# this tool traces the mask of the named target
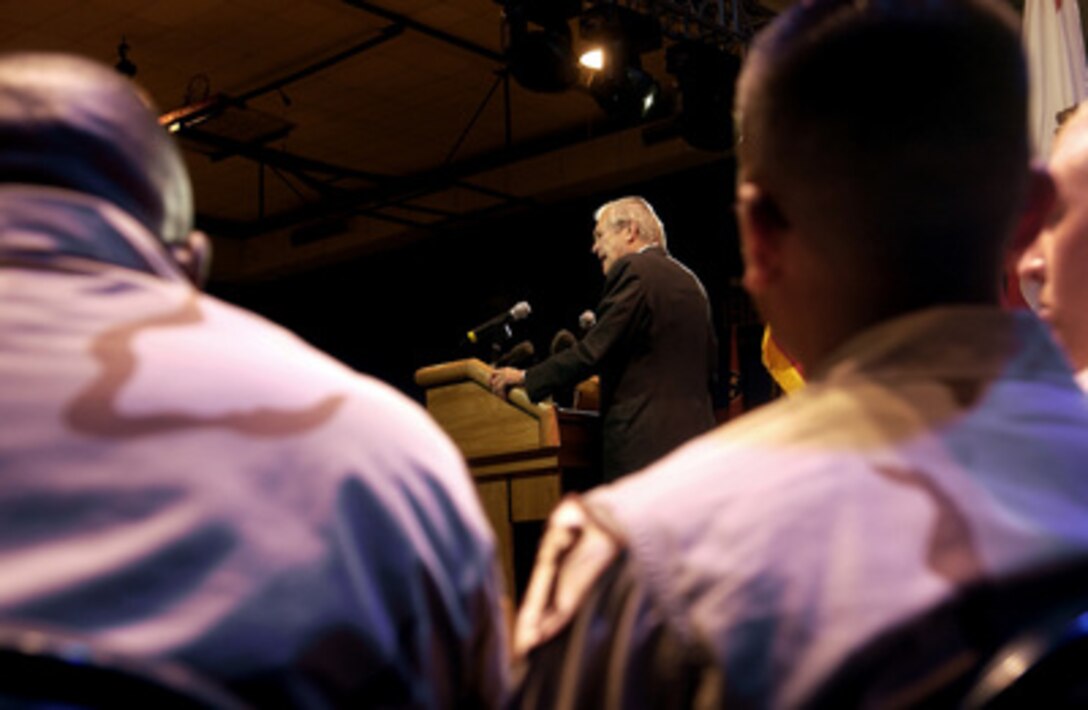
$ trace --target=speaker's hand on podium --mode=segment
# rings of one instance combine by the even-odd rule
[[[523,386],[525,381],[525,371],[516,368],[508,367],[503,367],[492,370],[489,381],[490,388],[494,394],[505,399],[510,389],[514,387]]]

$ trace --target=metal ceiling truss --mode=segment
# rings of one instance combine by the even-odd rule
[[[773,18],[774,13],[752,0],[590,0],[590,6],[607,5],[621,5],[658,19],[664,36],[676,41],[683,40],[695,40],[714,43],[736,50],[750,42],[757,30]]]
[[[408,29],[495,62],[497,80],[439,167],[410,176],[396,176],[355,169],[295,155],[266,145],[268,141],[244,142],[213,134],[208,123],[216,108],[214,103],[180,109],[162,117],[179,116],[179,137],[215,149],[214,160],[234,155],[258,162],[258,219],[244,222],[198,216],[198,220],[206,230],[224,237],[250,237],[323,220],[341,220],[356,214],[394,222],[415,228],[434,229],[533,201],[470,183],[468,178],[513,162],[623,129],[604,121],[590,136],[583,127],[520,145],[512,145],[509,86],[505,55],[363,0],[342,0],[345,4],[391,21],[377,35],[325,59],[232,98],[223,97],[231,106],[245,108],[246,102],[321,71],[397,37]],[[673,39],[694,38],[734,48],[739,43],[745,43],[772,13],[750,0],[596,0],[587,0],[586,5],[618,4],[658,17],[665,35]],[[495,152],[453,162],[458,149],[499,86],[503,87],[506,145]],[[291,175],[316,194],[316,199],[291,210],[271,215],[264,214],[265,167],[272,169],[286,182],[284,174]],[[411,204],[415,200],[452,188],[474,191],[495,199],[497,204],[461,215]],[[411,220],[381,212],[392,207],[441,218],[437,223]],[[362,180],[363,187],[341,187],[336,183]],[[290,186],[303,199],[303,194]]]
[[[507,208],[525,201],[506,193],[474,185],[451,174],[444,180],[433,180],[434,173],[405,177],[360,170],[300,156],[266,145],[271,140],[283,137],[281,132],[259,141],[243,141],[215,133],[213,120],[227,106],[244,111],[247,102],[315,74],[412,30],[501,64],[505,60],[501,54],[361,0],[344,0],[346,4],[393,21],[375,36],[322,60],[234,97],[224,97],[174,111],[163,117],[164,124],[173,126],[184,143],[216,160],[237,156],[256,162],[260,167],[257,177],[258,219],[241,223],[198,215],[198,221],[208,230],[225,237],[250,237],[327,216],[340,220],[346,215],[361,215],[415,228],[434,229],[447,222],[458,222],[467,216],[410,203],[446,189],[459,188],[485,195],[500,203],[484,209]],[[265,215],[266,167],[304,202],[303,206],[279,215]],[[454,156],[497,87],[502,84],[508,94],[508,81],[503,81],[505,72],[500,70],[497,81],[446,157],[445,166],[449,167]],[[441,217],[442,224],[411,220],[380,212],[389,208]],[[291,176],[315,195],[316,199],[306,202],[306,195],[286,176]],[[364,186],[342,187],[337,183],[363,181]]]

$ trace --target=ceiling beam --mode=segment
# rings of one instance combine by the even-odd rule
[[[345,4],[402,25],[406,28],[415,31],[453,46],[499,63],[505,63],[506,59],[503,54],[463,38],[427,25],[402,14],[386,9],[366,0],[342,0]]]
[[[609,135],[631,127],[621,122],[604,122],[597,131],[589,132],[581,125],[450,164],[404,177],[391,177],[371,187],[345,191],[338,195],[318,200],[291,210],[275,214],[259,219],[236,224],[220,236],[245,238],[258,236],[330,216],[353,213],[419,197],[453,187],[461,187],[472,190],[478,187],[462,182],[474,176],[519,161],[535,157]],[[228,223],[220,222],[221,227]]]
[[[381,29],[377,36],[369,38],[336,54],[302,68],[288,75],[272,81],[232,98],[242,105],[255,98],[281,89],[285,86],[320,72],[397,37],[403,33],[405,25],[396,22]]]

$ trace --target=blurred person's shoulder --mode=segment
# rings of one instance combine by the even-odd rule
[[[447,436],[419,404],[389,384],[354,369],[306,342],[293,332],[258,315],[205,294],[197,301],[203,326],[188,345],[182,337],[175,340],[174,349],[190,347],[194,366],[206,371],[206,382],[222,385],[224,396],[252,402],[252,406],[283,409],[309,407],[320,421],[314,432],[334,448],[329,451],[352,453],[372,459],[390,459],[395,453],[414,474],[449,472],[448,478],[464,489],[468,480],[462,457]],[[397,467],[390,465],[392,477]]]

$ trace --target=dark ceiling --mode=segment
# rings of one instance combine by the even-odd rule
[[[39,0],[0,3],[0,45],[6,50],[61,50],[118,64],[120,43],[135,74],[179,132],[193,178],[200,225],[214,237],[217,253],[215,278],[228,282],[270,278],[454,232],[509,214],[523,213],[581,194],[719,161],[724,151],[697,150],[675,133],[676,110],[640,123],[609,116],[589,93],[590,78],[583,72],[568,91],[550,93],[530,92],[510,77],[506,51],[511,33],[502,17],[514,7],[573,7],[577,13],[615,4],[658,22],[665,40],[641,59],[676,107],[683,104],[665,61],[668,47],[689,38],[739,54],[745,38],[771,14],[763,6],[712,0],[624,0],[618,3],[519,0],[384,0]],[[575,52],[585,43],[578,14],[568,17]]]

